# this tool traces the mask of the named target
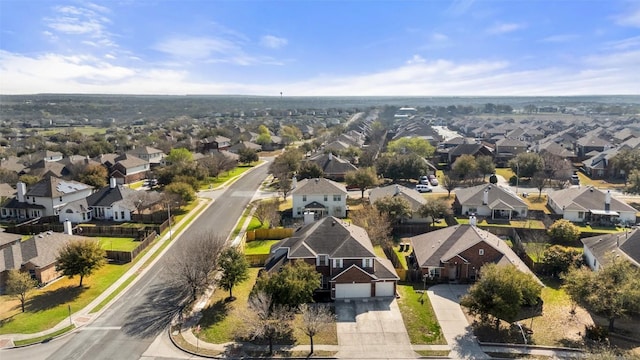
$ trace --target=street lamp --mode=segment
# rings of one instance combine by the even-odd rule
[[[171,242],[172,238],[172,225],[171,216],[170,203],[167,203],[168,216],[169,226],[169,239]]]

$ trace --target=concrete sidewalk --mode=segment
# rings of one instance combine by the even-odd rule
[[[46,336],[69,326],[71,321],[77,329],[90,323],[104,311],[115,301],[130,288],[135,285],[141,274],[139,274],[130,284],[98,311],[94,313],[89,313],[91,311],[114,292],[126,281],[133,275],[138,273],[142,267],[158,250],[166,242],[175,238],[173,235],[180,234],[174,229],[178,229],[186,222],[195,219],[201,214],[206,207],[214,202],[210,200],[202,200],[188,215],[175,224],[172,224],[173,234],[167,233],[158,241],[140,258],[136,262],[126,273],[117,280],[108,288],[85,307],[77,311],[71,315],[71,320],[67,317],[55,326],[49,329],[40,332],[28,334],[5,334],[0,336],[0,348],[14,347],[14,341],[31,339]],[[161,253],[157,255],[154,259],[146,268],[150,268],[157,261],[166,253],[171,246],[167,246]]]

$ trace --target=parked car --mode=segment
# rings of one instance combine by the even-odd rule
[[[429,183],[433,186],[438,186],[438,181],[435,175],[428,175],[428,179]]]
[[[571,177],[570,181],[572,185],[580,185],[580,183],[579,176],[577,174],[573,174]]]
[[[427,192],[432,192],[433,190],[430,185],[426,184],[417,184],[415,188],[418,192],[422,193]]]
[[[419,179],[418,183],[421,184],[429,184],[430,182],[428,176],[421,176]]]

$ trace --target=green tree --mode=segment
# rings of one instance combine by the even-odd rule
[[[575,241],[579,239],[580,233],[580,229],[575,225],[571,222],[565,219],[560,219],[556,221],[549,227],[548,232],[549,235],[554,241],[564,243],[570,243]]]
[[[564,278],[569,285],[568,292],[574,301],[584,305],[587,309],[604,315],[609,321],[609,330],[613,332],[615,319],[627,316],[631,312],[640,310],[640,269],[623,259],[612,257],[608,263],[595,272],[588,272],[575,268],[570,270]]]
[[[292,307],[296,307],[303,303],[311,302],[313,299],[313,292],[321,286],[321,275],[316,271],[314,266],[304,263],[306,262],[298,261],[293,264],[289,263],[282,267],[280,271],[269,274],[264,274],[258,278],[254,287],[254,291],[259,292],[264,292],[271,296],[275,304]]]
[[[29,292],[34,289],[36,284],[36,280],[32,279],[29,273],[13,269],[15,270],[9,270],[6,282],[6,293],[19,299],[21,303],[21,308],[22,312],[25,312],[25,304],[28,297]]]
[[[520,177],[526,177],[530,178],[537,172],[544,170],[544,163],[542,157],[538,154],[533,152],[529,153],[525,152],[517,155],[516,158],[510,160],[508,164],[512,171]]]
[[[302,304],[299,309],[302,316],[301,330],[310,338],[310,355],[314,353],[314,346],[313,337],[316,335],[335,321],[335,315],[332,314],[328,304]]]
[[[99,188],[105,187],[107,184],[107,175],[108,177],[107,169],[103,166],[99,164],[88,164],[81,172],[77,180],[83,183]]]
[[[324,172],[320,166],[316,163],[311,161],[304,161],[300,166],[296,175],[297,180],[309,179],[320,178],[324,177]]]
[[[345,175],[345,181],[347,186],[358,187],[361,192],[361,197],[364,202],[364,193],[367,189],[375,186],[379,183],[375,168],[371,167],[361,168],[357,170],[348,172]]]
[[[410,203],[405,199],[401,197],[397,196],[386,196],[382,198],[377,200],[373,203],[379,212],[384,213],[388,215],[390,219],[396,221],[401,218],[411,216],[412,210]]]
[[[243,253],[235,247],[231,247],[224,250],[220,255],[219,262],[219,266],[222,273],[218,282],[221,288],[229,291],[229,300],[235,300],[232,294],[232,290],[235,285],[247,280],[248,278],[248,271],[249,265]]]
[[[571,299],[571,313],[574,314],[579,303],[584,301],[588,295],[591,280],[593,273],[589,268],[583,266],[581,267],[569,268],[567,272],[563,273],[561,277],[564,289]]]
[[[262,135],[263,134],[270,134],[270,132],[268,128],[263,124],[260,124],[257,130],[258,134]]]
[[[248,165],[252,164],[251,163],[259,160],[259,157],[257,151],[247,148],[243,148],[245,149],[240,149],[238,152],[239,158],[239,162]]]
[[[525,273],[510,265],[485,264],[481,270],[479,279],[462,299],[460,303],[469,309],[472,314],[481,316],[484,321],[488,320],[490,316],[494,317],[496,328],[499,328],[499,319],[510,323],[516,320],[522,306],[529,305],[536,305],[540,296],[542,287],[531,274]]]
[[[628,186],[624,189],[628,192],[634,194],[640,194],[640,170],[632,170],[627,179]]]
[[[582,258],[582,254],[574,249],[558,245],[554,245],[548,248],[547,248],[543,255],[542,259],[546,272],[555,277],[557,277],[569,270],[570,268],[577,267],[580,265]]]
[[[295,126],[292,125],[288,126],[282,126],[280,130],[280,135],[285,143],[286,144],[290,144],[301,139],[302,139],[302,135],[301,131]]]
[[[179,165],[187,165],[193,161],[193,155],[188,149],[184,148],[172,148],[165,160],[169,163]]]
[[[483,156],[478,156],[476,159],[477,168],[479,173],[481,173],[483,177],[481,181],[484,181],[487,174],[493,174],[495,171],[495,164],[492,157],[487,155],[481,155]]]
[[[403,155],[398,155],[386,154],[376,159],[376,166],[377,172],[387,178],[390,178],[396,181],[400,179],[416,179],[428,172],[429,168],[425,160],[421,157],[415,154]]]
[[[436,219],[451,213],[451,209],[449,205],[445,202],[439,199],[432,199],[421,205],[418,211],[422,217],[431,217],[432,221],[432,225],[436,225],[435,224]]]
[[[473,177],[477,174],[478,170],[478,166],[475,159],[472,155],[464,154],[456,159],[452,166],[452,171],[457,174],[460,179],[465,179]]]
[[[387,148],[388,152],[396,154],[415,154],[423,158],[428,158],[432,157],[435,151],[434,147],[430,144],[428,140],[422,138],[416,137],[405,137],[392,141],[388,142]]]
[[[636,170],[640,170],[640,149],[623,149],[614,156],[611,160],[611,165],[618,171],[618,175],[622,177],[627,181],[629,175],[632,171]]]
[[[81,276],[79,286],[81,288],[84,277],[89,276],[95,271],[103,266],[106,262],[106,253],[101,247],[98,241],[87,239],[68,242],[60,251],[57,257],[57,270],[62,272],[62,275],[72,278],[77,275]]]
[[[263,133],[265,134],[260,134],[256,139],[256,143],[260,145],[266,145],[271,144],[272,141],[271,136],[269,133]]]
[[[37,176],[33,175],[24,174],[19,177],[19,181],[25,183],[27,187],[28,187],[35,184],[41,180],[41,178]]]
[[[164,191],[171,194],[175,194],[179,196],[183,202],[188,203],[196,199],[196,195],[195,191],[190,184],[183,182],[173,182],[165,187]]]

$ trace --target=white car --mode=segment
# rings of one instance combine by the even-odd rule
[[[415,188],[416,190],[417,191],[421,193],[428,192],[432,192],[433,190],[430,185],[426,184],[417,184]]]

